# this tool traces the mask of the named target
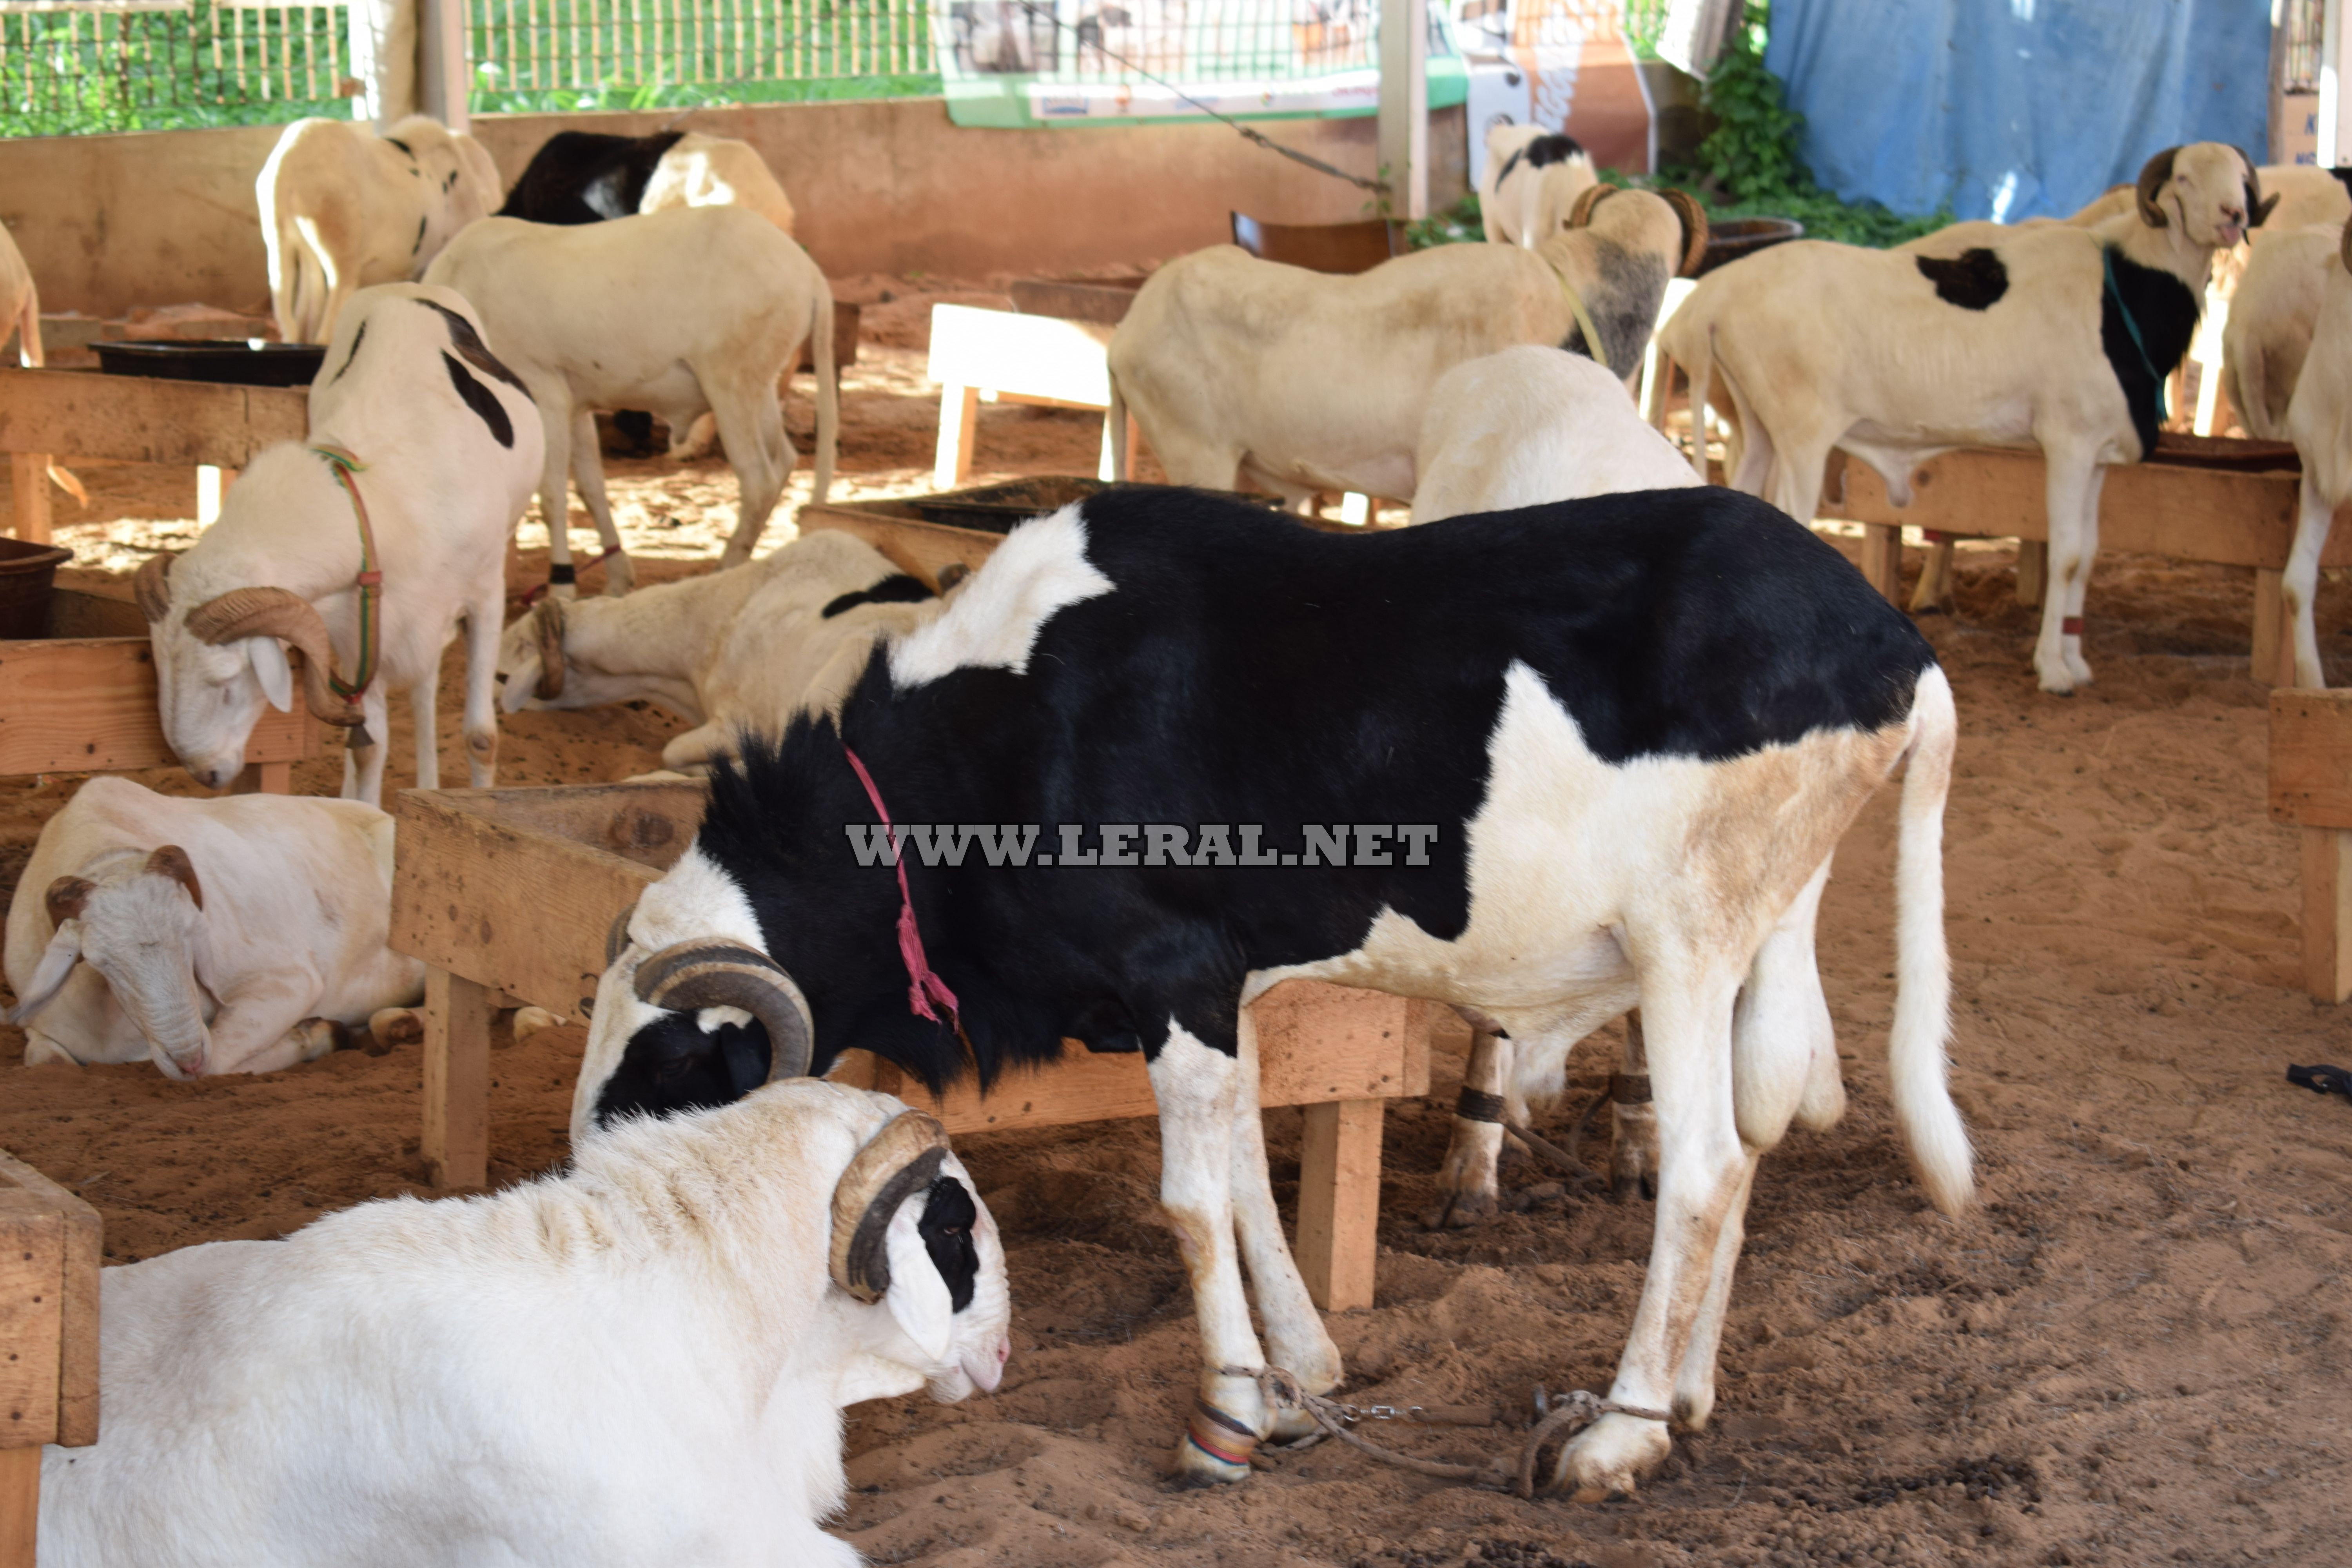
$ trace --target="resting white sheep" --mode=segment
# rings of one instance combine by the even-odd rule
[[[5,971],[19,1003],[7,1020],[26,1029],[26,1062],[122,1063],[151,1058],[170,1078],[277,1070],[333,1049],[340,1029],[362,1027],[378,1010],[420,1000],[425,966],[388,948],[394,828],[390,816],[364,804],[261,794],[200,801],[160,795],[125,778],[91,777],[43,828],[6,915]]]
[[[1234,489],[1243,476],[1297,502],[1325,490],[1411,499],[1416,491],[1415,448],[1433,384],[1452,366],[1517,343],[1548,343],[1586,352],[1621,377],[1637,373],[1669,277],[1696,264],[1706,244],[1706,218],[1687,195],[1594,188],[1580,202],[1580,226],[1544,237],[1532,250],[1500,245],[1445,246],[1397,258],[1361,274],[1338,277],[1258,259],[1234,247],[1214,247],[1166,265],[1145,284],[1108,344],[1118,472],[1128,472],[1122,408],[1130,410],[1173,484]]]
[[[1567,226],[1580,197],[1599,183],[1591,157],[1573,138],[1536,126],[1500,124],[1488,128],[1486,140],[1486,157],[1479,190],[1484,231],[1487,241],[1528,246]]]
[[[293,682],[282,643],[302,650],[305,703],[321,721],[354,727],[342,794],[380,805],[390,686],[406,689],[415,720],[418,787],[438,787],[436,703],[440,656],[462,619],[467,634],[467,755],[474,785],[493,783],[497,741],[493,678],[505,599],[504,552],[541,469],[540,420],[519,380],[488,349],[467,301],[447,289],[399,283],[362,291],[343,312],[310,399],[310,445],[283,443],[260,452],[228,494],[220,518],[184,555],[153,557],[138,574],[138,601],[152,627],[164,734],[194,777],[215,789],[236,775],[262,703],[289,709]],[[363,537],[372,532],[379,598],[364,622]],[[334,689],[338,669],[366,689],[358,699]]]
[[[1456,366],[1439,378],[1432,390],[1416,451],[1418,480],[1412,513],[1416,523],[1476,512],[1503,510],[1601,494],[1695,486],[1700,482],[1674,446],[1643,420],[1620,379],[1586,358],[1542,345],[1518,345]]]
[[[337,314],[357,289],[401,280],[415,280],[459,229],[496,210],[501,196],[496,165],[476,140],[420,114],[404,119],[380,138],[362,123],[316,118],[298,120],[285,129],[256,183],[276,323],[281,339],[294,342],[324,342],[335,329]]]
[[[2316,638],[2313,608],[2321,559],[2336,510],[2352,500],[2352,224],[2339,237],[2336,256],[2328,267],[2309,351],[2286,413],[2286,432],[2296,447],[2302,466],[2298,527],[2281,584],[2284,608],[2293,626],[2294,685],[2315,689],[2326,685]]]
[[[646,588],[625,597],[567,603],[550,597],[506,629],[499,655],[503,709],[577,709],[647,700],[698,726],[664,745],[663,765],[673,770],[700,767],[733,749],[738,732],[748,728],[773,733],[797,712],[835,710],[879,638],[900,635],[931,617],[939,607],[929,590],[854,534],[820,529],[743,566]]]
[[[490,337],[538,400],[545,443],[539,497],[551,540],[551,587],[562,597],[575,591],[568,538],[568,478],[574,478],[608,553],[608,593],[625,594],[635,579],[606,501],[593,416],[597,409],[642,409],[659,415],[680,442],[706,409],[712,414],[740,489],[739,522],[720,558],[725,567],[748,562],[797,458],[785,431],[777,387],[812,337],[818,385],[814,500],[828,497],[835,455],[838,420],[832,296],[824,276],[796,243],[749,209],[724,205],[679,208],[576,226],[553,226],[499,217],[476,224],[433,264],[426,280],[457,289],[478,308]]]
[[[574,1568],[686,1563],[855,1566],[858,1553],[817,1528],[845,1495],[841,1410],[849,1404],[925,1390],[944,1403],[997,1386],[1009,1344],[1008,1286],[995,1226],[935,1121],[883,1095],[807,1079],[772,1085],[727,1108],[615,1126],[575,1145],[571,1170],[488,1197],[379,1201],[322,1218],[283,1240],[215,1242],[103,1271],[101,1312],[104,1421],[95,1447],[44,1451],[37,1534],[42,1568],[166,1563],[189,1568],[309,1568],[319,1563],[492,1563]]]
[[[1898,505],[1908,501],[1913,468],[1932,455],[1963,446],[2038,447],[2045,458],[2052,578],[2033,659],[2043,689],[2064,694],[2092,677],[2080,650],[2084,597],[2095,549],[2102,464],[2139,460],[2156,447],[2161,384],[2189,346],[2214,249],[2232,245],[2268,212],[2252,169],[2234,148],[2210,142],[2168,150],[2149,160],[2136,188],[2136,211],[2084,230],[2065,224],[2032,229],[1949,259],[1803,240],[1774,247],[1720,268],[1701,282],[1660,334],[1663,351],[1692,372],[1694,409],[1707,403],[1713,373],[1721,372],[1743,441],[1732,483],[1806,521],[1814,515],[1828,453],[1840,447],[1876,468]]]

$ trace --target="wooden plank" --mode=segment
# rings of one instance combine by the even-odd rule
[[[290,763],[280,762],[247,763],[231,784],[229,792],[233,795],[268,794],[287,795],[291,793]]]
[[[2046,542],[2020,539],[2017,545],[2015,598],[2021,606],[2039,608],[2047,591],[2048,571],[2048,546]]]
[[[486,1185],[488,1145],[488,1107],[489,1035],[495,998],[489,988],[438,968],[426,973],[423,1078],[424,1125],[421,1147],[431,1185],[443,1188],[477,1188]]]
[[[1107,346],[1113,329],[1097,324],[940,303],[933,310],[928,375],[936,382],[1050,399],[1078,406],[1108,408],[1109,401]]]
[[[47,453],[185,467],[245,468],[257,452],[274,442],[304,439],[308,429],[308,389],[254,387],[58,371],[22,369],[0,371],[0,449],[14,453]]]
[[[1132,278],[1117,279],[1016,279],[1008,290],[1019,312],[1116,327],[1124,318],[1146,279]]]
[[[0,1449],[0,1568],[34,1568],[37,1534],[37,1504],[42,1452],[38,1447]]]
[[[2352,689],[2273,689],[2270,699],[2268,786],[2270,814],[2274,820],[2304,826],[2352,829]]]
[[[1865,524],[1858,564],[1866,581],[1890,602],[1900,603],[1901,531],[1898,527]]]
[[[59,1279],[56,1435],[50,1440],[64,1446],[85,1447],[96,1441],[99,1402],[99,1294],[102,1251],[102,1223],[96,1209],[32,1167],[0,1151],[0,1205],[9,1212],[40,1211],[55,1220],[62,1238]]]
[[[2301,830],[2302,944],[2305,986],[2314,999],[2338,1005],[2352,994],[2352,834],[2335,828],[2305,827]]]
[[[942,384],[940,418],[935,454],[934,489],[946,491],[962,486],[971,470],[981,389],[974,385],[950,381]]]
[[[2252,637],[2251,678],[2258,683],[2267,685],[2293,685],[2292,625],[2284,614],[2283,593],[2283,572],[2259,567],[2255,574],[2254,618]]]
[[[143,637],[0,641],[0,774],[122,771],[171,765],[177,760],[163,736],[151,642]],[[318,722],[299,702],[289,714],[265,708],[245,749],[247,763],[292,762],[319,754]]]
[[[0,1172],[0,1447],[37,1447],[58,1436],[64,1334],[65,1213],[57,1197],[14,1176],[26,1168],[11,1160],[9,1171]]]
[[[895,518],[846,506],[811,504],[803,506],[794,519],[802,530],[830,528],[848,531],[867,542],[900,569],[937,590],[939,570],[953,563],[976,570],[1002,542],[1002,535],[934,523],[918,519]]]
[[[1368,1098],[1310,1105],[1305,1112],[1295,1255],[1311,1300],[1326,1312],[1364,1308],[1373,1305],[1383,1111],[1382,1100]]]
[[[13,532],[16,538],[26,542],[47,543],[51,542],[53,515],[47,472],[49,458],[47,454],[10,453]]]

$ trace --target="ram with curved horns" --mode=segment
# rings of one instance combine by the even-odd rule
[[[343,311],[310,399],[310,445],[281,443],[259,453],[226,498],[221,517],[182,557],[154,556],[138,573],[135,594],[154,645],[163,724],[168,742],[197,781],[218,789],[240,771],[246,742],[265,702],[285,711],[295,699],[289,647],[302,653],[302,700],[319,720],[351,730],[342,795],[380,805],[388,731],[387,687],[405,689],[415,720],[416,784],[436,788],[436,699],[441,654],[462,621],[467,639],[466,751],[473,784],[493,783],[497,742],[494,679],[505,600],[504,552],[539,477],[542,428],[528,393],[488,345],[469,305],[447,289],[397,283],[360,291]]]

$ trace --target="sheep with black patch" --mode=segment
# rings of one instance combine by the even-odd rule
[[[1570,226],[1578,200],[1600,183],[1591,157],[1572,137],[1535,126],[1499,124],[1488,129],[1486,141],[1486,159],[1479,191],[1484,232],[1488,242],[1533,247],[1538,240]]]

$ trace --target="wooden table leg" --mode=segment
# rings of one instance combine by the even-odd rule
[[[2027,607],[2040,607],[2046,593],[2048,575],[2048,546],[2046,542],[2021,540],[2018,544],[2016,594],[2017,603]]]
[[[971,474],[981,388],[949,383],[942,386],[934,480],[935,490],[947,490],[961,487]]]
[[[291,794],[290,761],[247,763],[230,785],[230,794],[246,795],[257,793]]]
[[[217,466],[200,465],[197,468],[196,520],[200,526],[208,527],[219,519],[226,487],[226,471]]]
[[[2290,625],[2284,610],[2282,572],[2257,568],[2251,667],[2252,678],[2259,683],[2273,686],[2292,685],[2294,668]]]
[[[1860,563],[1864,576],[1890,602],[1900,603],[1901,530],[1894,525],[1864,524]]]
[[[40,454],[11,453],[10,458],[14,534],[21,542],[47,544],[52,540],[48,469],[50,456]]]
[[[438,968],[427,968],[425,1011],[423,1152],[431,1184],[443,1188],[481,1187],[487,1184],[489,1035],[496,996],[488,987]]]
[[[2329,827],[2302,827],[2302,942],[2306,989],[2313,997],[2335,1005],[2352,997],[2352,833]]]
[[[1309,1297],[1325,1311],[1342,1310],[1373,1305],[1384,1101],[1376,1098],[1311,1104],[1304,1108],[1305,1132],[1300,1164],[1297,1257]]]
[[[38,1446],[0,1449],[0,1568],[34,1568],[38,1497],[42,1448]]]

